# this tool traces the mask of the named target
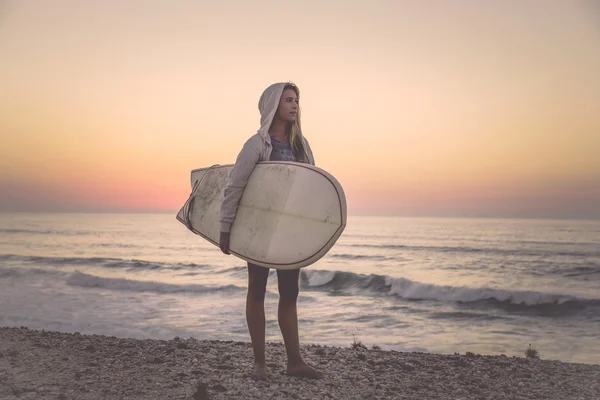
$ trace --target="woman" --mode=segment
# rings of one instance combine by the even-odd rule
[[[302,135],[300,122],[299,89],[293,83],[277,83],[268,87],[263,93],[259,101],[259,110],[261,114],[261,126],[257,133],[246,141],[231,172],[230,179],[224,191],[224,198],[221,209],[220,220],[221,227],[220,246],[223,253],[229,254],[230,237],[229,233],[245,186],[257,162],[262,161],[291,161],[308,163],[314,165],[314,158],[308,142]],[[297,316],[297,306],[299,269],[294,270],[277,270],[279,295],[278,316],[279,325],[282,333],[288,358],[287,375],[318,378],[322,375],[303,361],[300,351]],[[258,378],[265,378],[267,374],[265,362],[265,324],[264,301],[269,269],[248,262],[248,290],[246,302],[246,317],[255,357],[253,375]]]

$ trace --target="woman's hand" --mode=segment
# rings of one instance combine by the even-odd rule
[[[223,253],[228,255],[230,254],[229,250],[230,242],[230,233],[226,232],[221,232],[220,235],[220,248]]]

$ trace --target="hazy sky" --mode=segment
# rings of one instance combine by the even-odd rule
[[[177,211],[189,194],[190,169],[233,162],[242,145],[259,127],[258,99],[264,88],[276,81],[294,81],[301,89],[302,124],[319,166],[336,176],[345,189],[350,214],[377,214],[469,216],[600,217],[600,8],[595,1],[536,0],[492,1],[313,0],[301,1],[32,1],[0,1],[0,211]]]

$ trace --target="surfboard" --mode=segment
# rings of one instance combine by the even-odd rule
[[[346,198],[342,187],[335,177],[323,169],[308,164],[292,162],[264,161],[256,165],[243,192],[230,233],[230,253],[241,259],[260,266],[277,269],[299,269],[315,263],[329,251],[344,231],[347,219]],[[234,164],[226,164],[191,170],[192,191],[188,199],[177,214],[177,219],[191,231],[219,248],[220,228],[219,218],[224,189]]]

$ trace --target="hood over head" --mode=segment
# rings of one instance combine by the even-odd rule
[[[258,107],[261,115],[261,125],[258,132],[263,139],[270,143],[270,136],[268,132],[277,111],[282,94],[287,83],[285,82],[278,82],[280,83],[275,83],[266,88],[259,99]]]

